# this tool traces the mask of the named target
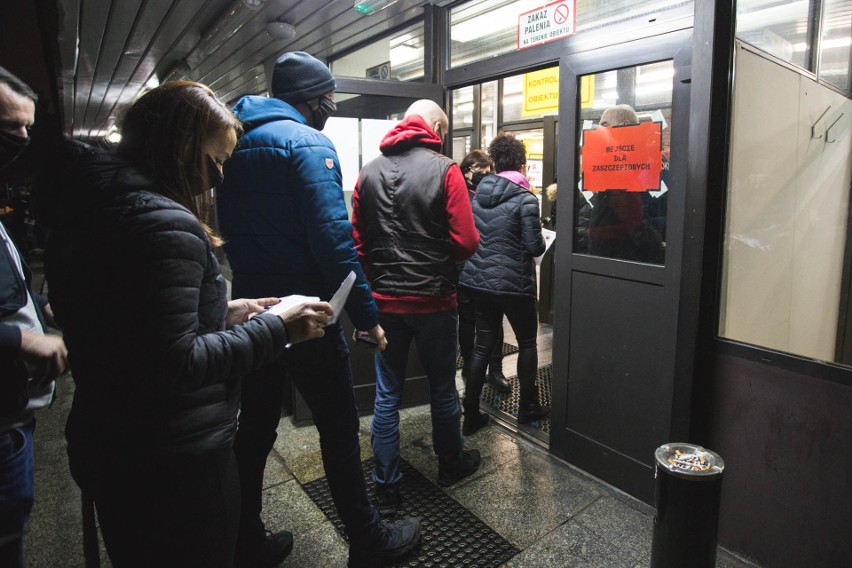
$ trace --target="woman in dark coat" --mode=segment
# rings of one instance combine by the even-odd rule
[[[239,123],[204,84],[171,81],[145,94],[127,111],[122,128],[123,138],[114,155],[80,143],[67,143],[41,187],[39,211],[50,231],[46,252],[46,271],[55,318],[63,328],[76,387],[66,432],[71,473],[82,490],[94,499],[105,544],[114,567],[179,566],[231,567],[233,563],[239,513],[239,484],[232,446],[236,426],[240,377],[274,360],[288,344],[320,336],[332,307],[323,302],[303,304],[279,315],[263,312],[278,299],[226,301],[226,285],[212,247],[219,239],[203,221],[211,188],[221,181],[222,163],[230,156],[240,131]]]
[[[480,234],[480,247],[466,263],[458,284],[472,292],[476,306],[476,344],[471,362],[464,400],[465,428],[470,432],[487,424],[488,418],[479,412],[479,403],[488,357],[493,351],[504,313],[507,317],[519,343],[518,369],[520,400],[517,417],[519,423],[525,424],[546,416],[550,409],[540,405],[535,380],[537,365],[537,319],[533,270],[533,258],[544,253],[545,247],[541,231],[538,200],[529,190],[529,183],[525,176],[526,153],[524,145],[510,134],[500,133],[488,147],[497,175],[487,175],[479,184],[473,203],[473,212],[477,229]]]

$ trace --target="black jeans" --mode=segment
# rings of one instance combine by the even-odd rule
[[[136,454],[84,455],[69,446],[69,458],[72,474],[79,486],[94,499],[99,525],[112,565],[118,568],[134,568],[204,566],[214,568],[232,568],[237,534],[239,511],[239,484],[235,458],[232,448],[205,452],[199,455]]]
[[[469,374],[469,366],[474,349],[476,318],[476,306],[472,291],[463,287],[459,287],[457,293],[459,324],[459,352],[464,363],[463,374],[466,378]],[[494,349],[488,362],[492,369],[501,368],[503,355],[502,349],[503,343],[503,331],[501,323]]]
[[[535,389],[535,378],[537,366],[537,314],[535,308],[535,300],[529,296],[502,295],[479,292],[473,292],[476,308],[476,343],[471,361],[464,400],[465,413],[477,414],[479,405],[479,400],[485,379],[485,372],[488,361],[498,340],[498,336],[502,337],[502,320],[505,313],[518,341],[519,352],[517,370],[520,386],[520,404],[523,406],[537,401]]]
[[[239,467],[242,502],[240,529],[241,546],[263,535],[263,524],[261,520],[263,475],[267,458],[277,436],[277,427],[281,416],[285,376],[289,375],[308,405],[319,433],[323,463],[333,500],[351,541],[366,537],[368,532],[378,521],[378,515],[368,497],[360,460],[359,417],[354,395],[348,348],[340,326],[329,326],[324,337],[295,345],[271,364],[243,380],[239,428],[236,436],[235,450]]]

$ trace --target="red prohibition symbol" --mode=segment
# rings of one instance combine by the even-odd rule
[[[560,4],[556,9],[554,15],[554,20],[556,23],[561,25],[567,21],[569,14],[569,8],[564,4]]]

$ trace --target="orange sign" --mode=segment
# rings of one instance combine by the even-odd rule
[[[583,190],[595,192],[611,190],[625,190],[631,192],[641,192],[660,189],[660,178],[662,166],[661,132],[662,124],[658,122],[646,122],[636,125],[613,127],[599,127],[583,132],[582,162]]]

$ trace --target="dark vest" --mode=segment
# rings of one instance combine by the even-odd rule
[[[359,188],[359,213],[366,225],[367,276],[373,292],[393,296],[413,295],[442,296],[455,293],[458,273],[453,257],[447,217],[444,181],[448,169],[454,162],[448,158],[424,147],[414,147],[398,155],[382,155],[365,166],[360,173]]]

